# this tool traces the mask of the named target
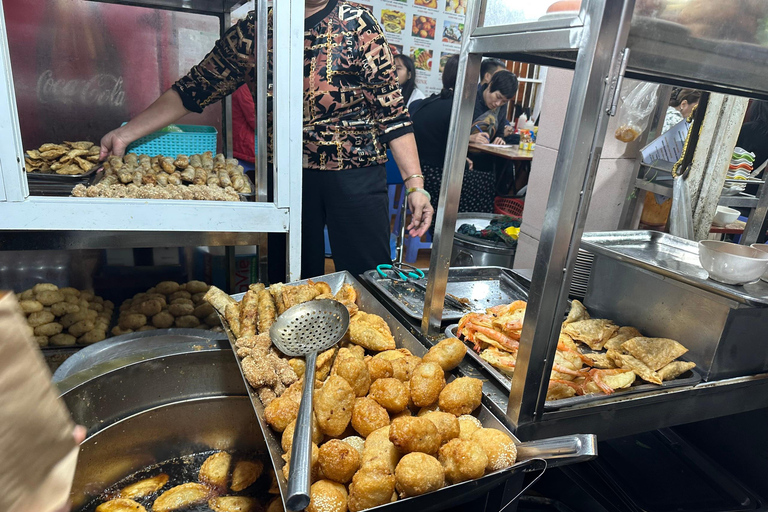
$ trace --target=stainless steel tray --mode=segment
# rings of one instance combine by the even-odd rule
[[[666,381],[659,385],[649,383],[636,385],[624,390],[619,390],[610,395],[598,394],[593,394],[546,401],[544,406],[545,411],[556,410],[563,408],[595,402],[601,402],[617,398],[623,398],[629,395],[651,392],[659,392],[674,388],[694,385],[702,381],[702,376],[695,368],[686,372],[674,380]],[[501,386],[509,392],[511,388],[511,378],[498,370],[480,357],[470,346],[467,353],[498,381]],[[457,323],[446,327],[445,334],[450,337],[456,337]]]
[[[470,311],[481,312],[490,307],[519,300],[527,300],[527,288],[520,284],[518,276],[508,269],[502,267],[486,266],[484,267],[457,267],[449,269],[447,292],[461,298],[468,298],[470,302],[470,310],[459,310],[448,307],[443,310],[443,321],[452,322],[460,320],[462,316]],[[423,316],[424,293],[414,286],[407,290],[401,285],[396,285],[389,279],[382,278],[375,269],[363,273],[363,278],[377,289],[394,305],[410,317],[420,322]],[[428,270],[424,270],[425,276],[428,276]]]
[[[550,467],[584,461],[596,456],[596,438],[591,434],[541,440],[519,445],[519,462],[509,468],[491,473],[479,479],[448,486],[434,492],[369,509],[378,511],[409,510],[424,512],[443,509],[447,503],[459,504],[481,496],[513,476],[527,470],[541,469],[534,461],[544,458]],[[357,290],[359,310],[381,316],[388,324],[399,348],[406,348],[417,356],[425,355],[427,350],[408,330],[393,317],[385,307],[348,272],[344,271],[313,278],[314,282],[321,281],[328,283],[335,294],[344,284],[351,284]],[[283,465],[281,439],[264,420],[264,407],[253,389],[246,384],[260,426],[265,438],[284,503],[287,492],[287,483],[282,471]],[[485,426],[502,430],[518,441],[512,432],[483,404],[474,413]],[[231,296],[240,301],[244,293]],[[233,350],[234,355],[242,374],[242,367]],[[234,344],[231,333],[227,330],[230,342]],[[307,281],[303,280],[291,284],[301,284]],[[449,375],[447,380],[452,380],[453,375]]]
[[[247,197],[254,197],[256,194],[256,188],[254,183],[248,175],[244,173],[243,176],[250,186],[252,192],[244,193],[238,192],[241,201],[248,201]],[[90,185],[97,185],[104,177],[104,173],[99,173]],[[183,183],[183,185],[187,185],[189,183]],[[74,183],[73,186],[74,189]]]
[[[582,238],[582,249],[636,266],[657,274],[663,275],[698,288],[748,305],[762,307],[768,306],[768,283],[760,281],[740,286],[722,284],[708,278],[708,274],[699,263],[698,243],[664,233],[653,231],[617,231],[585,233]]]

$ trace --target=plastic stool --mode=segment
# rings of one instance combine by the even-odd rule
[[[395,234],[399,233],[400,227],[400,222],[401,206],[403,202],[404,187],[400,187],[401,189],[399,195],[396,188],[403,183],[399,168],[394,160],[391,151],[387,149],[387,161],[385,165],[387,176],[388,200],[390,225],[394,215],[394,220],[393,231]]]
[[[326,258],[328,258],[332,257],[332,255],[329,238],[327,225],[324,228],[324,241],[325,249],[324,253]]]
[[[428,230],[425,235],[426,241],[422,242],[421,238],[415,237],[407,237],[404,242],[405,246],[405,251],[404,260],[408,263],[412,263],[416,262],[418,255],[418,251],[421,249],[431,249],[432,245],[432,238],[430,233]]]

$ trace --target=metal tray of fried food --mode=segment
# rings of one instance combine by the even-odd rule
[[[478,479],[451,485],[430,493],[401,500],[366,510],[385,511],[410,511],[427,512],[441,510],[449,503],[459,504],[483,495],[507,480],[526,471],[541,469],[537,462],[543,457],[550,467],[588,460],[596,456],[596,438],[591,434],[549,439],[520,444],[518,450],[518,462],[511,467],[488,474]],[[393,317],[385,307],[348,272],[344,271],[313,278],[315,282],[323,281],[329,284],[333,294],[337,293],[344,284],[351,284],[357,292],[357,301],[360,311],[381,316],[389,326],[398,348],[405,348],[421,358],[428,350],[409,331]],[[284,503],[287,495],[287,481],[284,477],[281,439],[264,420],[264,407],[257,395],[243,376],[260,427],[264,435]],[[473,413],[485,426],[498,429],[508,434],[519,444],[519,439],[482,403]],[[227,327],[226,332],[233,346],[235,340]],[[232,295],[235,300],[241,301],[244,293]],[[242,373],[241,362],[233,350],[233,354]],[[306,280],[286,284],[286,286],[304,284]],[[452,381],[453,375],[449,374],[447,379]],[[227,326],[226,320],[222,318],[222,323]]]
[[[469,312],[483,312],[489,307],[510,303],[516,300],[527,300],[528,292],[520,277],[507,268],[493,266],[479,266],[475,267],[454,267],[449,269],[446,291],[459,299],[468,298],[468,308],[464,310],[444,306],[443,315],[443,322],[456,322]],[[425,293],[414,286],[409,286],[402,282],[394,282],[390,279],[381,277],[376,270],[370,270],[363,273],[363,278],[373,286],[395,306],[417,321],[421,321],[423,314]],[[424,274],[428,277],[428,270],[423,270]],[[425,278],[422,282],[427,283]]]
[[[251,191],[246,193],[237,192],[240,197],[241,201],[247,201],[246,198],[255,196],[256,192],[255,190],[255,186],[253,182],[248,175],[244,173],[242,177],[246,180],[250,187]],[[96,177],[91,185],[96,185],[105,177],[104,173],[99,173]],[[190,184],[187,182],[183,182],[182,186]]]
[[[593,402],[604,401],[612,399],[620,399],[629,395],[658,391],[663,391],[673,388],[697,385],[702,379],[701,374],[694,368],[685,372],[673,380],[665,381],[660,385],[649,383],[633,385],[626,389],[618,390],[611,395],[601,394],[592,394],[554,400],[545,401],[545,411],[554,410]],[[469,347],[467,353],[491,375],[508,393],[511,389],[511,376],[506,375],[483,359],[472,348],[472,344],[460,338]],[[447,337],[457,337],[458,324],[452,324],[444,330]],[[685,357],[677,359],[685,361]],[[641,381],[638,376],[636,382]]]
[[[82,174],[74,175],[60,175],[53,172],[49,173],[42,173],[36,172],[30,173],[26,173],[30,195],[41,196],[70,196],[73,189],[76,185],[81,184],[88,186],[96,175],[97,171],[102,168],[102,164],[95,164],[91,170]]]

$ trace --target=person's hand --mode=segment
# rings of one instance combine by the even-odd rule
[[[77,425],[73,430],[73,437],[76,445],[80,445],[85,439],[87,431],[84,426]],[[69,512],[71,509],[71,503],[68,503],[63,506],[54,512]]]
[[[514,126],[510,125],[506,125],[504,128],[504,137],[506,137],[513,134],[514,132]]]
[[[415,191],[407,195],[408,204],[412,214],[411,223],[406,227],[411,237],[420,237],[424,235],[431,224],[434,213],[433,209],[426,195],[421,192]]]
[[[130,141],[127,141],[120,128],[118,128],[109,132],[101,138],[99,159],[103,161],[108,157],[113,155],[116,156],[123,156]]]
[[[466,159],[468,167],[469,170],[473,170],[473,161],[470,159],[468,158]]]
[[[489,143],[489,135],[484,132],[478,132],[478,133],[471,135],[469,138],[470,143],[481,144],[485,144]]]
[[[506,145],[506,141],[502,138],[500,137],[496,137],[493,142],[494,145]]]

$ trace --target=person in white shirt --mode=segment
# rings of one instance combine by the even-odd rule
[[[402,93],[407,107],[411,107],[412,102],[423,99],[427,96],[415,85],[415,67],[412,59],[408,55],[399,54],[395,56],[395,69]]]

